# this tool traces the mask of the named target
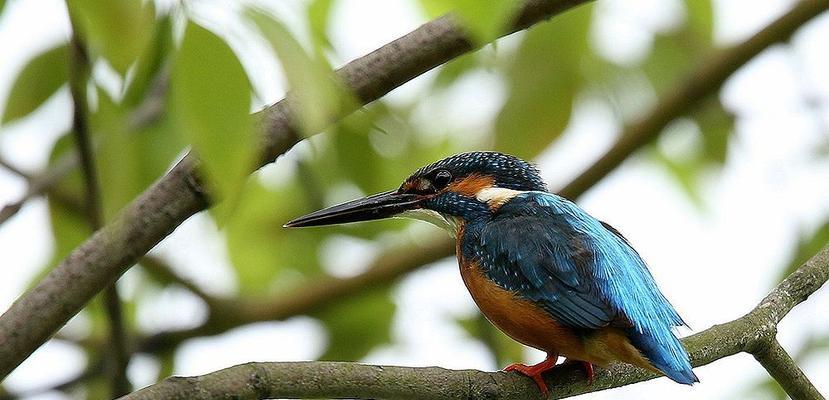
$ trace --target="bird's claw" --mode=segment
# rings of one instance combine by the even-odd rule
[[[588,385],[592,385],[594,378],[594,369],[593,365],[589,362],[580,360],[571,360],[569,359],[564,362],[567,363],[576,363],[580,364],[583,369],[584,369],[587,376],[588,381]]]
[[[545,360],[540,363],[530,366],[518,363],[509,365],[502,370],[506,372],[515,371],[532,379],[537,385],[542,393],[549,399],[550,392],[542,376],[542,374],[555,366],[558,357],[552,357],[548,356]]]

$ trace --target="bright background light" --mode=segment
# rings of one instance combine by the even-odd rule
[[[789,45],[769,48],[730,78],[718,96],[738,118],[724,168],[704,181],[702,208],[692,204],[663,169],[636,155],[579,200],[582,207],[621,230],[644,257],[663,291],[692,327],[686,335],[742,316],[770,290],[796,242],[829,218],[829,161],[817,161],[816,149],[829,143],[829,15],[824,14],[799,30]],[[482,343],[472,339],[452,321],[475,313],[475,308],[460,279],[454,260],[446,260],[411,274],[397,286],[394,343],[377,349],[361,361],[386,364],[494,370],[504,367],[495,364]],[[327,335],[315,320],[301,316],[286,321],[248,325],[221,335],[187,341],[176,353],[176,374],[202,374],[243,362],[315,359],[320,355]],[[593,46],[603,56],[623,65],[646,55],[655,32],[669,30],[685,17],[679,0],[600,0],[596,10],[598,21],[592,34]],[[10,0],[0,22],[0,99],[9,91],[16,73],[32,55],[68,37],[69,29],[64,3],[56,0]],[[344,63],[412,30],[426,20],[411,1],[339,1],[331,33],[335,62]],[[45,200],[34,199],[0,229],[0,309],[7,309],[50,256],[51,236]],[[190,219],[153,251],[166,257],[179,272],[214,294],[233,294],[236,284],[220,232],[208,218],[198,215]],[[540,157],[539,166],[552,188],[559,187],[588,165],[609,146],[620,129],[606,105],[588,98],[580,101],[566,134]],[[702,383],[689,388],[663,379],[583,396],[592,399],[630,398],[717,399],[744,398],[746,388],[765,377],[765,371],[747,354],[739,354],[695,370]],[[476,128],[489,124],[505,98],[504,84],[497,75],[473,73],[449,92],[426,100],[417,113],[426,127],[434,121],[469,133],[474,144]],[[44,170],[51,145],[70,124],[68,90],[38,111],[42,116],[0,129],[0,155],[29,172]],[[196,1],[193,12],[222,34],[231,37],[266,104],[280,99],[286,86],[275,63],[263,55],[261,43],[245,43],[245,29],[225,11],[232,6],[222,1]],[[83,368],[86,356],[71,344],[54,340],[39,350],[6,380],[9,390],[24,391],[61,382]],[[780,0],[716,1],[716,41],[723,45],[739,42],[787,10],[793,2]],[[205,318],[205,306],[187,291],[164,290],[142,309],[137,318],[142,331],[194,326]],[[824,289],[798,307],[780,325],[779,338],[784,348],[794,353],[811,337],[829,335],[829,290]],[[369,244],[349,240],[327,246],[329,270],[346,276],[356,272],[338,270],[337,262],[364,266],[375,249]],[[825,351],[806,360],[801,366],[822,393],[829,393],[829,355]],[[0,168],[0,205],[16,201],[27,189],[24,181]],[[159,365],[150,357],[140,356],[130,366],[129,375],[137,385],[150,385]],[[429,72],[389,94],[390,102],[421,97],[434,74]],[[680,155],[688,135],[680,121],[656,144],[668,154]],[[303,2],[284,1],[270,7],[291,25],[299,24]],[[119,282],[127,297],[140,272],[131,271]],[[84,332],[84,318],[75,318],[68,331]],[[259,173],[263,181],[279,178],[270,167]],[[63,395],[49,392],[34,399],[62,399]],[[541,352],[527,350],[529,361],[540,361]]]

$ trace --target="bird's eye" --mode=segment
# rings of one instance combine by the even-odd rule
[[[439,190],[442,189],[448,185],[452,179],[452,175],[449,171],[445,170],[439,170],[435,175],[433,180],[433,184],[435,188]]]

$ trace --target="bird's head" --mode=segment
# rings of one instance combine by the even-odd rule
[[[397,189],[350,201],[311,213],[288,222],[285,227],[303,227],[346,223],[394,217],[409,217],[426,220],[453,231],[462,223],[492,212],[518,193],[525,191],[546,191],[546,186],[535,167],[527,162],[511,155],[495,152],[468,152],[449,157],[418,169]]]

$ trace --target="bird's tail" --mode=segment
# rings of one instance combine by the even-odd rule
[[[679,383],[690,385],[699,381],[697,377],[692,370],[688,355],[681,343],[670,331],[665,334],[659,335],[660,341],[657,336],[649,332],[640,332],[634,328],[629,328],[625,331],[631,343],[655,367],[671,379]],[[662,343],[668,341],[667,345]]]

